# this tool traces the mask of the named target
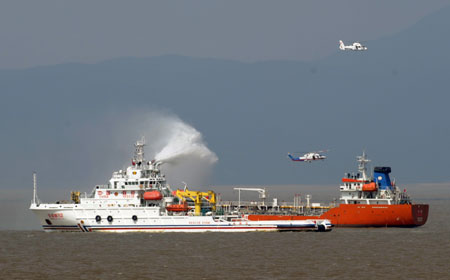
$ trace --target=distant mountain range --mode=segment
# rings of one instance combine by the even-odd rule
[[[336,42],[336,53],[324,59],[312,62],[276,61],[249,63],[226,60],[171,56],[144,58],[119,58],[95,64],[66,64],[38,67],[22,70],[0,70],[0,127],[2,134],[0,153],[1,159],[1,185],[18,186],[30,185],[31,170],[41,169],[48,186],[100,183],[127,158],[128,154],[115,154],[119,145],[131,147],[132,143],[119,143],[117,135],[130,132],[117,130],[115,123],[122,122],[131,114],[156,110],[169,110],[201,132],[208,145],[220,158],[210,184],[337,184],[344,172],[357,171],[355,158],[364,148],[375,165],[390,165],[399,183],[450,181],[448,170],[450,134],[449,92],[450,74],[450,9],[444,9],[424,19],[405,31],[376,41],[365,42],[369,49],[365,52],[339,52]],[[330,148],[327,161],[309,164],[289,162],[287,152],[305,151]],[[138,139],[140,135],[129,135],[129,139]]]

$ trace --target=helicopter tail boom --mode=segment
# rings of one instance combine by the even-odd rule
[[[288,152],[288,157],[293,161],[305,161],[299,158],[300,157],[295,158],[289,153]]]

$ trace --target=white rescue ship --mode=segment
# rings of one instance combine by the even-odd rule
[[[37,216],[42,226],[45,231],[71,231],[92,232],[96,231],[111,232],[205,232],[209,231],[220,232],[277,231],[330,231],[332,226],[329,220],[323,219],[309,219],[297,221],[276,220],[264,221],[250,221],[247,216],[235,211],[227,212],[220,207],[216,209],[216,194],[211,191],[205,192],[186,190],[171,190],[159,168],[162,162],[146,161],[144,157],[144,139],[135,143],[135,154],[131,165],[124,171],[114,172],[107,185],[97,185],[90,194],[81,195],[80,192],[71,192],[71,201],[62,201],[54,203],[40,203],[36,193],[36,179],[34,173],[34,189],[33,198],[30,208]]]

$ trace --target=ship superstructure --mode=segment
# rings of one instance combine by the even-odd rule
[[[344,178],[342,178],[342,184],[340,187],[340,199],[341,203],[346,204],[390,205],[401,204],[411,204],[411,200],[405,189],[403,192],[395,185],[395,181],[391,181],[389,174],[391,173],[391,167],[375,167],[374,169],[373,176],[369,176],[367,172],[367,165],[370,161],[364,151],[362,155],[357,157],[358,163],[358,173],[354,174],[346,173]]]
[[[97,185],[90,194],[82,194],[77,191],[71,193],[71,202],[41,203],[37,197],[35,182],[34,187],[33,199],[30,208],[37,216],[42,226],[45,231],[80,231],[84,232],[101,231],[115,232],[148,231],[200,232],[209,231],[220,231],[224,232],[304,230],[327,231],[331,230],[331,222],[325,219],[312,218],[299,221],[274,220],[268,221],[253,221],[239,211],[226,211],[222,208],[216,210],[216,194],[212,191],[203,192],[190,190],[186,187],[182,190],[172,190],[160,170],[161,161],[146,161],[144,155],[145,142],[143,138],[135,144],[135,152],[130,165],[127,169],[114,172],[107,185]]]

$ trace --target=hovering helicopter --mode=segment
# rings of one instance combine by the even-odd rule
[[[308,162],[312,163],[310,162],[318,160],[323,160],[327,158],[325,155],[321,154],[327,152],[327,150],[322,151],[310,152],[304,154],[301,156],[295,157],[288,153],[288,157],[293,161]]]
[[[368,49],[367,47],[362,45],[361,43],[357,42],[355,42],[351,45],[344,45],[343,41],[341,39],[339,42],[339,48],[342,50],[347,50],[360,51],[364,51]]]

